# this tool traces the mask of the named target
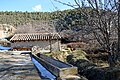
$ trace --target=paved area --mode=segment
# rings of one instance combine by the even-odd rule
[[[34,65],[31,61],[31,59],[29,55],[27,54],[28,55],[21,54],[23,55],[18,54],[14,54],[11,52],[0,52],[0,80],[41,80],[35,67],[34,66]]]

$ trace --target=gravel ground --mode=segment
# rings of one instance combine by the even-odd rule
[[[31,61],[31,59],[29,55],[28,54],[26,55],[22,54],[24,55],[16,54],[11,53],[13,54],[10,53],[12,52],[0,52],[0,80],[41,80],[35,67],[34,66],[34,65]]]

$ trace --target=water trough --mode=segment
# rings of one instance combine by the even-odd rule
[[[75,67],[67,63],[62,62],[58,60],[56,60],[54,59],[39,53],[40,54],[34,55],[36,54],[31,54],[32,58],[33,58],[37,61],[49,71],[56,77],[59,78],[63,78],[70,75],[77,75],[78,74],[77,67]]]

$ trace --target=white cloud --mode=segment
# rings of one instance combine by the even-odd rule
[[[39,11],[43,9],[42,8],[40,4],[38,5],[37,5],[31,8],[35,11]]]

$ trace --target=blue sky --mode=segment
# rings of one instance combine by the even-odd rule
[[[31,12],[37,11],[44,12],[51,11],[49,12],[54,11],[57,10],[55,8],[56,7],[60,10],[71,9],[71,7],[66,6],[54,1],[55,0],[1,0],[0,3],[0,11],[24,11],[22,12],[26,11]],[[61,1],[66,2],[69,3],[67,2],[73,3],[73,0],[59,0]],[[54,6],[55,4],[55,7]]]

